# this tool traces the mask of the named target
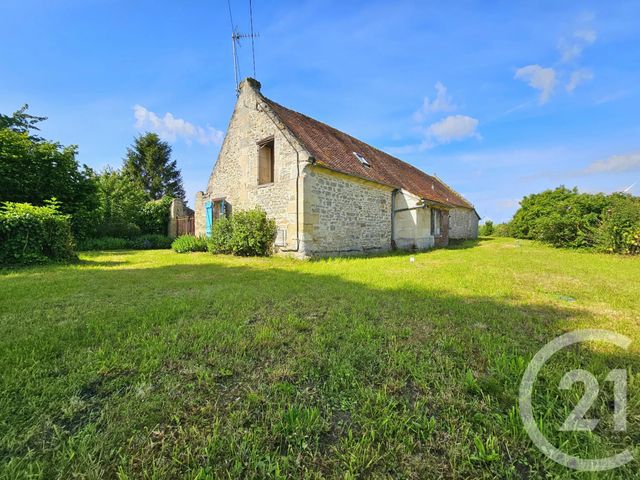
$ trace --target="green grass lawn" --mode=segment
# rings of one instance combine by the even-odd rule
[[[637,478],[637,462],[607,474],[576,474],[554,463],[536,450],[522,427],[517,408],[518,387],[526,365],[539,348],[559,334],[578,328],[605,328],[630,336],[634,341],[628,353],[601,343],[584,344],[561,353],[543,370],[533,398],[538,420],[550,439],[570,453],[595,458],[640,444],[640,355],[640,259],[558,250],[508,239],[493,239],[414,255],[413,264],[408,254],[302,262],[281,258],[253,259],[162,251],[93,252],[82,254],[80,264],[5,271],[0,276],[0,478],[300,478],[304,477],[449,478]],[[581,386],[567,393],[556,388],[565,371],[579,367],[592,370],[601,381],[602,391],[589,416],[603,418],[594,433],[561,433],[556,430],[581,396]],[[603,380],[609,368],[629,369],[629,427],[626,433],[611,434],[611,388]]]

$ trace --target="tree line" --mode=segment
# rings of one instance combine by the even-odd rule
[[[78,149],[76,145],[64,146],[57,142],[40,137],[40,124],[48,118],[29,114],[27,104],[10,115],[0,114],[0,203],[27,203],[35,206],[54,205],[61,213],[69,216],[74,237],[78,241],[104,236],[129,238],[141,234],[166,234],[166,223],[171,199],[185,197],[181,174],[176,161],[172,157],[172,147],[153,133],[140,134],[126,150],[122,165],[119,169],[108,167],[98,173],[86,165],[80,165],[77,159]]]
[[[485,222],[480,231],[481,235],[507,236],[522,239],[532,239],[557,247],[588,249],[612,253],[629,254],[640,254],[640,197],[625,193],[617,192],[612,194],[579,192],[577,188],[570,189],[564,186],[525,196],[521,201],[519,208],[510,221],[504,224],[495,225],[490,221]]]

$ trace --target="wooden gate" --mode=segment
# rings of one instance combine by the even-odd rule
[[[193,214],[188,216],[176,217],[177,234],[178,236],[183,235],[195,235],[195,218]]]

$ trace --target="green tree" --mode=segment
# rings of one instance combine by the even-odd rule
[[[11,115],[0,114],[0,129],[9,129],[16,132],[30,134],[30,138],[35,141],[42,141],[43,139],[38,136],[31,136],[32,130],[39,131],[38,123],[47,120],[47,117],[36,116],[26,113],[29,107],[26,103],[22,107]]]
[[[557,212],[560,205],[565,203],[570,198],[579,194],[576,188],[570,190],[563,186],[551,190],[547,190],[541,193],[525,196],[520,202],[520,208],[515,214],[510,224],[510,230],[515,238],[532,239],[536,237],[536,233],[535,229],[538,219],[547,217]]]
[[[635,254],[640,253],[640,197],[622,193],[614,193],[609,197],[610,205],[605,210],[602,215],[602,222],[599,227],[596,235],[598,247],[603,251],[619,253],[630,253]]]
[[[66,146],[31,135],[32,130],[37,130],[36,124],[45,118],[28,115],[25,106],[11,116],[4,115],[0,116],[0,202],[21,202],[42,206],[48,200],[55,197],[60,203],[61,212],[72,216],[72,226],[75,234],[79,237],[85,237],[91,228],[91,213],[98,205],[97,193],[92,170],[84,164],[82,168],[76,160],[77,146]]]
[[[482,226],[480,228],[480,235],[485,236],[489,236],[493,235],[494,231],[494,226],[493,221],[489,220],[486,220]]]
[[[166,196],[177,198],[184,200],[185,196],[181,175],[175,160],[171,159],[172,149],[168,143],[161,140],[156,133],[146,133],[135,138],[133,145],[127,149],[127,155],[124,161],[124,173],[131,178],[141,183],[150,200],[158,200]]]
[[[140,183],[119,171],[107,167],[95,178],[98,190],[100,224],[98,228],[98,233],[119,236],[129,236],[124,234],[136,229],[130,225],[138,225],[143,207],[148,200],[147,194]]]
[[[593,246],[595,239],[595,230],[599,225],[602,213],[610,203],[610,198],[603,194],[591,194],[579,193],[577,188],[569,189],[563,186],[550,190],[524,197],[520,204],[520,208],[510,223],[510,230],[514,237],[540,240],[556,246],[579,247],[586,247]]]

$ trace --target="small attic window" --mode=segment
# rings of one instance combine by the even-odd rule
[[[362,165],[369,167],[370,165],[366,158],[360,154],[356,152],[353,152],[354,156],[359,160]]]

